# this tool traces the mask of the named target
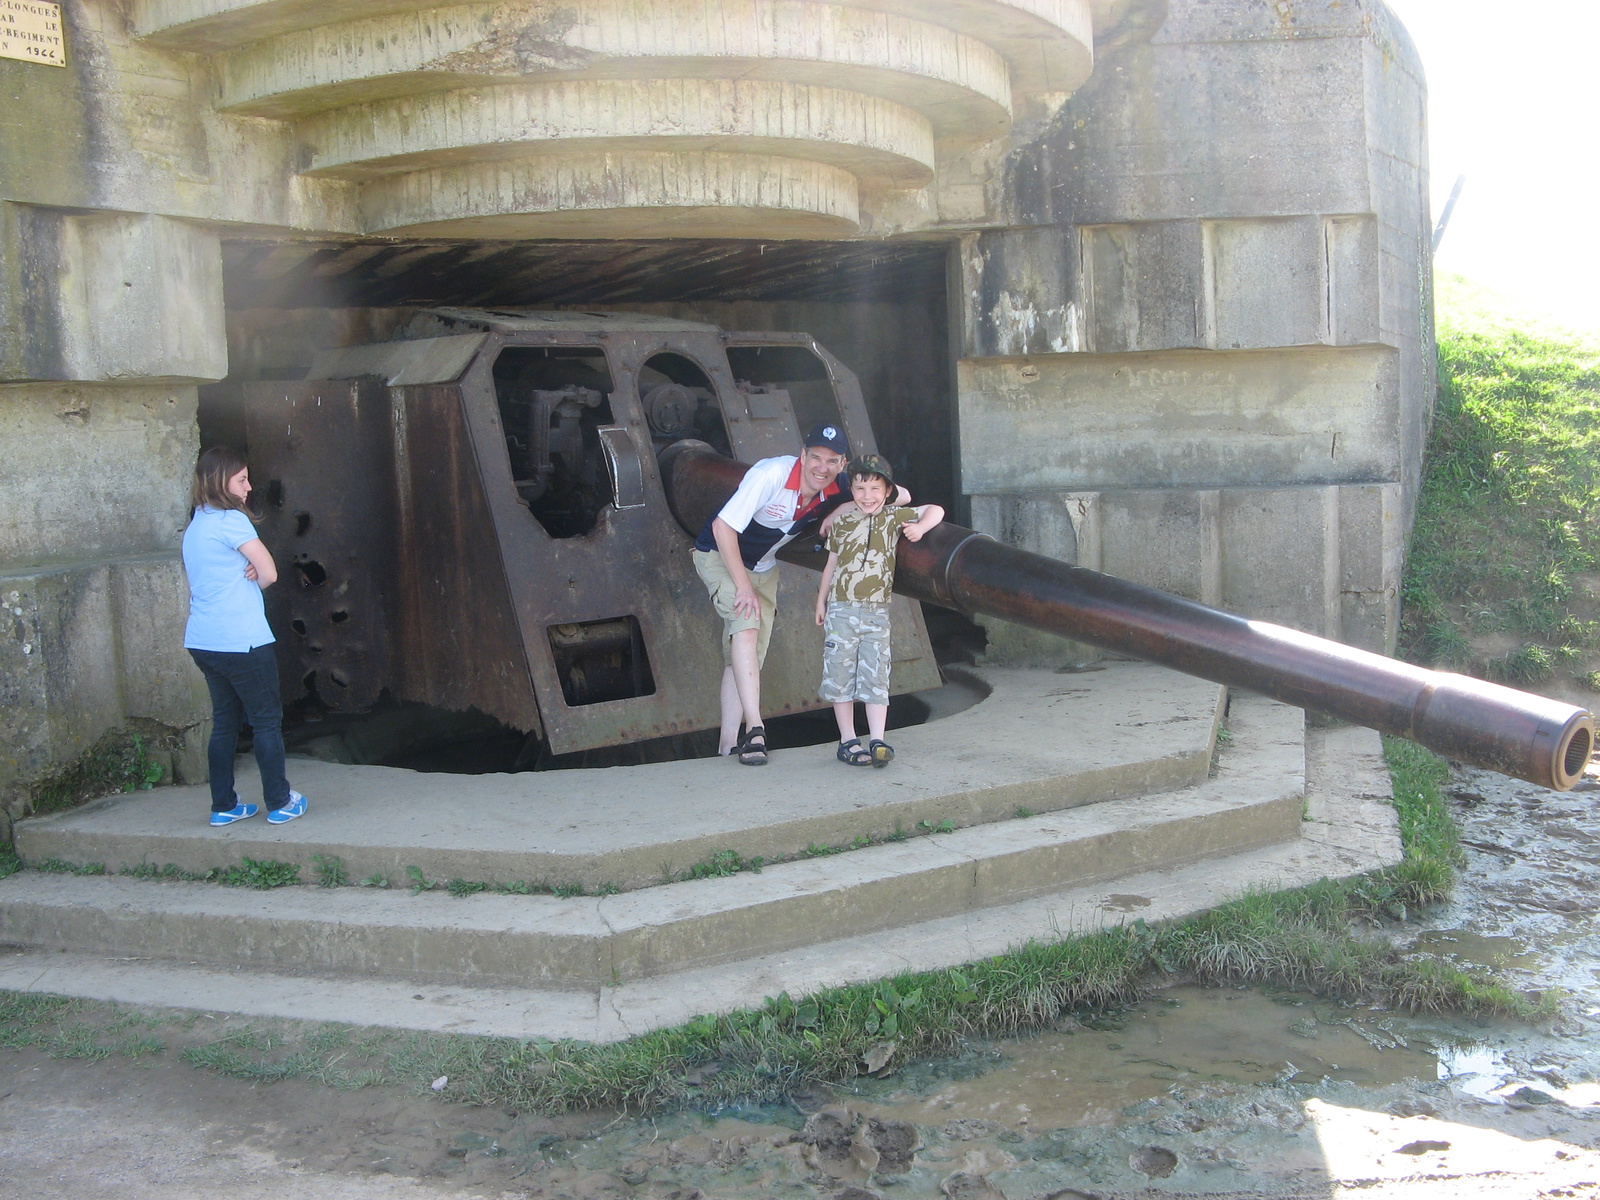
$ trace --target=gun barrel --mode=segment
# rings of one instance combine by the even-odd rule
[[[1413,740],[1448,757],[1561,791],[1579,781],[1593,749],[1595,717],[1583,708],[1458,674],[1436,672],[1274,624],[1244,618],[1166,593],[1010,546],[946,522],[915,543],[903,541],[898,549],[895,592],[971,615],[986,615],[1055,634]],[[662,477],[674,516],[693,535],[730,495],[746,469],[699,442],[679,442],[662,451]]]

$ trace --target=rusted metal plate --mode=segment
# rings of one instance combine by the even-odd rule
[[[463,406],[461,389],[450,384],[392,389],[391,419],[394,438],[396,537],[400,549],[396,567],[397,612],[394,685],[397,696],[456,710],[476,708],[522,730],[537,731],[540,727],[525,648]]]
[[[393,517],[393,461],[387,389],[374,380],[250,384],[245,393],[255,506],[263,512],[260,535],[278,563],[281,582],[265,593],[268,616],[278,642],[278,661],[286,701],[313,690],[335,711],[360,711],[370,707],[394,678],[389,635],[396,614],[391,587],[396,551]]]

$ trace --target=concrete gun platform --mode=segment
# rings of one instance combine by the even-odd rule
[[[110,873],[147,863],[199,873],[248,858],[296,863],[309,881],[315,855],[338,857],[353,881],[381,875],[396,886],[408,884],[408,866],[432,880],[514,881],[628,890],[655,885],[722,850],[771,859],[793,856],[816,844],[835,846],[946,821],[964,827],[1010,818],[1020,807],[1038,813],[1192,786],[1206,778],[1224,697],[1220,686],[1142,664],[1121,663],[1081,674],[999,670],[962,673],[987,698],[942,720],[893,731],[898,760],[885,770],[850,768],[836,761],[833,744],[776,751],[765,769],[710,759],[589,770],[457,776],[291,758],[290,779],[311,801],[308,817],[278,828],[259,817],[217,830],[206,824],[210,802],[205,786],[168,788],[109,798],[69,812],[20,822],[16,832],[18,853],[25,859],[104,864]],[[237,790],[245,801],[260,803],[259,780],[253,761],[240,759]]]
[[[631,799],[588,781],[620,773],[634,780],[633,807],[655,801],[647,829],[675,818],[715,846],[741,834],[700,787],[665,803],[638,785],[659,773],[675,796],[681,768],[728,780],[728,798],[767,818],[760,831],[826,828],[816,840],[836,845],[898,805],[943,803],[970,823],[951,832],[770,866],[760,873],[648,886],[625,894],[574,898],[307,887],[263,891],[26,871],[0,883],[0,940],[24,947],[0,961],[0,987],[403,1027],[606,1040],[772,995],[973,960],[1024,941],[1140,917],[1159,919],[1209,907],[1250,886],[1282,886],[1374,868],[1399,856],[1376,735],[1344,730],[1327,797],[1307,796],[1308,739],[1300,711],[1251,696],[1233,697],[1227,742],[1213,774],[1209,750],[1220,709],[1215,688],[1131,663],[1087,676],[986,672],[995,693],[969,712],[895,736],[906,757],[885,772],[843,768],[827,746],[783,753],[778,773],[711,761],[502,779],[576,782],[606,804]],[[145,795],[19,826],[23,856],[106,862],[64,852],[81,836],[80,847],[183,833],[145,828],[162,797]],[[1184,784],[1129,796],[1098,795],[1067,774],[1027,780],[1007,752],[1020,745],[1039,762],[1069,753],[1108,786],[1151,775],[1174,769],[1112,745],[1163,745],[1166,730],[1176,730]],[[611,853],[646,853],[608,822],[590,817]],[[1032,816],[1014,816],[1018,787],[1055,799]],[[547,845],[564,846],[574,830],[546,821]],[[932,788],[917,788],[914,755],[927,761]],[[414,776],[442,788],[476,780]],[[974,781],[963,794],[947,782],[955,774]],[[84,830],[113,816],[124,823],[111,830]],[[1097,729],[1098,741],[1073,735],[1080,724]],[[182,822],[204,816],[189,797]],[[310,831],[310,819],[268,832]],[[888,786],[898,769],[911,796]],[[415,838],[390,852],[422,852]],[[996,792],[1013,807],[995,812]],[[840,791],[859,778],[865,792]]]

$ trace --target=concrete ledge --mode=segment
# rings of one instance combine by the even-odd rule
[[[302,174],[359,180],[465,161],[503,160],[544,152],[565,155],[629,150],[710,151],[789,156],[834,165],[880,187],[922,187],[932,180],[935,157],[934,133],[926,117],[890,101],[836,89],[757,80],[567,80],[428,94],[337,109],[299,122],[296,132],[311,165]]]
[[[0,940],[77,951],[184,959],[262,969],[299,968],[477,984],[598,986],[942,918],[1092,881],[1296,838],[1304,802],[1299,710],[1261,700],[1235,701],[1235,749],[1217,778],[1180,793],[1104,803],[770,868],[762,873],[668,885],[606,898],[410,895],[398,891],[298,888],[256,893],[202,884],[157,884],[116,877],[81,877],[25,872],[0,884]]]
[[[1223,693],[1218,686],[1143,664],[1123,663],[1082,675],[996,670],[977,673],[989,698],[948,718],[893,733],[900,759],[885,771],[840,766],[830,745],[775,752],[773,766],[759,771],[710,760],[589,771],[457,776],[291,759],[290,778],[311,800],[310,816],[278,829],[257,819],[215,831],[205,824],[210,795],[206,787],[173,788],[110,798],[71,812],[19,822],[15,837],[22,858],[104,863],[112,872],[141,864],[174,865],[194,874],[249,858],[298,863],[309,880],[315,854],[339,856],[352,879],[380,875],[402,886],[412,865],[430,878],[646,887],[728,848],[747,858],[793,856],[814,843],[837,845],[948,820],[959,828],[1010,818],[1020,806],[1044,814],[1085,804],[1181,789],[1206,779]],[[254,763],[240,760],[237,789],[247,802],[261,799]]]
[[[1060,890],[1014,903],[729,963],[582,991],[561,991],[528,987],[467,987],[257,971],[229,971],[143,960],[27,949],[0,956],[0,988],[257,1015],[483,1035],[613,1041],[684,1021],[695,1014],[749,1007],[785,989],[794,995],[911,970],[951,967],[1005,951],[1031,939],[1045,940],[1123,923],[1133,915],[1155,922],[1189,916],[1254,888],[1280,889],[1375,869],[1400,859],[1398,832],[1378,736],[1362,729],[1307,730],[1308,812],[1305,836],[1275,845]]]

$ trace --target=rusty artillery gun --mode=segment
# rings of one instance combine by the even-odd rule
[[[269,542],[293,547],[288,560],[301,586],[282,590],[269,614],[288,652],[280,654],[287,697],[311,689],[333,709],[369,708],[382,693],[456,709],[473,707],[538,736],[555,754],[709,728],[716,724],[717,624],[688,560],[693,536],[757,458],[796,450],[800,429],[822,419],[841,423],[857,453],[876,449],[856,377],[806,334],[727,333],[708,325],[631,315],[440,310],[419,314],[398,341],[324,353],[302,383],[254,385],[248,396],[250,447],[267,499]],[[1584,709],[1465,676],[1434,672],[1276,625],[1252,620],[1009,546],[949,522],[900,550],[893,648],[895,692],[923,690],[939,680],[917,601],[1011,621],[1411,739],[1458,760],[1562,790],[1578,781],[1593,749],[1594,717]],[[785,587],[764,690],[772,714],[818,707],[813,686],[819,654],[808,585]],[[796,540],[783,556],[803,566],[816,561],[811,539]]]

